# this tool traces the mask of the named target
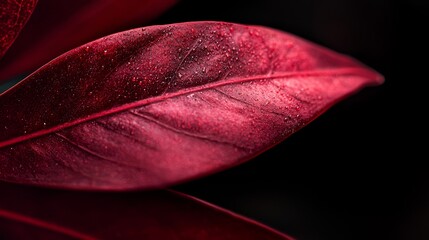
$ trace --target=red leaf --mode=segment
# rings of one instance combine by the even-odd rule
[[[220,239],[265,239],[269,240],[286,239],[292,239],[285,235],[256,222],[184,194],[167,191],[119,193],[99,193],[58,191],[28,187],[16,186],[0,183],[0,238],[5,239],[123,239],[184,239],[188,240],[195,239],[201,240]]]
[[[366,85],[382,83],[382,76],[347,57],[337,54],[288,34],[265,28],[213,22],[194,22],[136,29],[102,38],[69,52],[49,63],[16,86],[0,96],[0,126],[3,132],[0,137],[0,178],[8,181],[80,189],[113,189],[150,188],[168,185],[216,172],[238,164],[251,158],[281,141],[311,121],[336,102]]]
[[[145,23],[151,20],[173,5],[178,0],[76,0],[70,1],[44,0],[39,2],[32,18],[29,22],[24,30],[3,60],[0,69],[0,80],[6,80],[12,77],[27,71],[32,71],[66,51],[92,40],[128,27],[128,25]]]
[[[12,44],[28,20],[32,13],[37,3],[37,0],[2,0],[0,3],[0,58],[4,57],[3,56]]]

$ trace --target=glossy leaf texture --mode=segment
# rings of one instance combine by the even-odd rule
[[[30,17],[37,3],[37,0],[2,0],[0,3],[0,58],[4,57],[3,56],[15,40],[18,35]]]
[[[221,239],[247,239],[286,240],[291,238],[261,224],[184,194],[168,191],[117,193],[100,193],[65,191],[42,189],[0,183],[0,191],[3,195],[0,199],[0,239],[146,239],[178,239],[189,240],[196,239],[200,240]]]
[[[69,1],[47,0],[41,0],[38,5],[31,19],[23,30],[21,34],[0,63],[0,80],[7,80],[24,72],[31,72],[57,56],[69,50],[94,39],[122,30],[129,29],[131,25],[139,26],[150,21],[172,6],[178,0],[77,0]]]
[[[267,28],[215,22],[192,22],[130,30],[102,38],[69,52],[46,65],[13,88],[0,95],[0,178],[7,181],[52,186],[63,188],[120,190],[136,188],[151,188],[162,187],[216,172],[244,162],[281,141],[314,119],[336,102],[367,85],[382,83],[380,75],[352,59],[335,53],[291,35]]]

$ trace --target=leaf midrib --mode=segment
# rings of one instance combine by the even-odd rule
[[[330,76],[335,76],[352,75],[366,77],[371,79],[377,77],[374,72],[360,67],[354,67],[352,68],[339,68],[332,70],[304,71],[270,75],[259,75],[243,78],[233,78],[226,81],[218,81],[202,85],[180,90],[176,92],[164,94],[159,96],[151,97],[117,107],[97,113],[92,114],[86,117],[77,119],[76,120],[60,124],[54,127],[37,131],[26,135],[16,137],[0,142],[0,148],[26,141],[68,128],[89,121],[117,113],[126,111],[130,109],[162,101],[171,98],[195,92],[211,89],[218,87],[240,83],[262,80],[271,80],[285,78],[287,79],[295,77],[307,77]]]
[[[0,218],[4,218],[9,220],[14,221],[25,224],[35,227],[39,227],[46,230],[61,234],[66,235],[73,238],[80,239],[91,240],[95,240],[96,238],[69,228],[61,226],[29,216],[27,216],[14,212],[9,211],[2,209],[0,209]]]

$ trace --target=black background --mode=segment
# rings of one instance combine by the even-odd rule
[[[428,156],[417,152],[426,141],[420,112],[424,112],[425,68],[428,61],[424,59],[426,42],[422,33],[426,31],[425,17],[428,13],[427,1],[344,0],[309,0],[293,1],[289,0],[239,1],[228,0],[214,1],[183,0],[151,24],[158,24],[202,20],[216,20],[267,26],[290,32],[337,51],[353,56],[383,74],[386,79],[385,85],[366,89],[338,104],[311,124],[277,146],[245,164],[212,176],[175,187],[175,188],[259,221],[300,239],[429,239],[429,178],[424,164]]]

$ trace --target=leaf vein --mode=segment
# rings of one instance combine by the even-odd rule
[[[211,138],[210,137],[198,134],[192,133],[188,131],[182,129],[178,129],[168,124],[158,120],[154,118],[140,112],[132,111],[128,111],[132,114],[139,117],[154,123],[160,126],[176,133],[191,137],[216,143],[221,144],[234,146],[235,148],[240,149],[247,151],[250,150],[244,147],[240,146],[239,146],[233,143],[225,141],[223,141]]]

